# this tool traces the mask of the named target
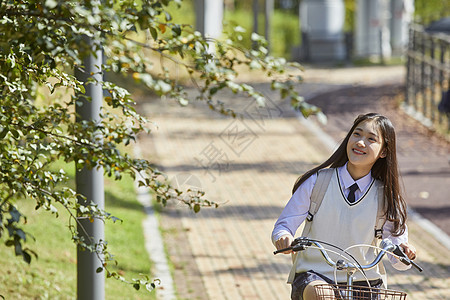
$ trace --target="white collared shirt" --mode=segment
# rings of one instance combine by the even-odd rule
[[[344,167],[338,169],[339,173],[339,177],[342,191],[344,191],[346,197],[348,197],[349,192],[349,188],[355,183],[358,185],[358,189],[355,192],[355,201],[356,203],[367,190],[371,184],[374,179],[372,178],[371,173],[371,172],[365,176],[355,181],[351,176],[348,171],[346,165],[347,167],[347,163]]]
[[[275,245],[275,241],[284,236],[289,235],[294,237],[298,228],[305,220],[308,214],[310,203],[310,199],[312,191],[317,179],[317,174],[314,174],[302,183],[289,200],[275,224],[272,233],[272,241]],[[347,165],[338,168],[339,180],[343,192],[348,196],[350,186],[357,182],[358,188],[355,192],[356,203],[370,186],[374,179],[370,173],[356,181],[352,178],[347,169]],[[408,234],[407,227],[403,234],[399,236],[392,236],[391,231],[393,227],[393,223],[389,221],[386,221],[383,227],[382,239],[388,238],[393,244],[398,245],[408,242]],[[410,268],[402,263],[400,261],[389,255],[389,259],[394,267],[399,270],[404,270]]]

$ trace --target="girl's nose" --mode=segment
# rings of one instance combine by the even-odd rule
[[[363,139],[359,139],[356,143],[357,145],[361,147],[365,147],[365,143],[364,143]]]

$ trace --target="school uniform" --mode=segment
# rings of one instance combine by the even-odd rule
[[[356,181],[350,176],[346,165],[334,170],[331,180],[319,209],[314,217],[308,237],[330,243],[345,249],[351,246],[359,244],[372,244],[374,237],[374,230],[378,206],[378,193],[383,191],[379,188],[382,183],[372,177],[371,173]],[[305,220],[308,214],[311,194],[317,178],[317,173],[307,179],[294,193],[275,224],[272,234],[273,243],[283,236],[288,235],[294,236],[298,228]],[[346,271],[336,271],[326,263],[319,251],[309,248],[308,250],[299,252],[299,257],[295,266],[297,274],[311,270],[338,282],[346,282]],[[372,262],[375,256],[374,249],[363,247],[349,248],[348,250],[362,265]],[[400,244],[408,241],[407,229],[401,236],[391,236],[392,222],[386,221],[383,227],[382,238],[390,239],[393,244]],[[381,278],[381,273],[378,267],[364,272],[368,280],[377,280]],[[387,255],[394,268],[401,270],[405,270],[409,268],[394,257]],[[351,187],[355,182],[357,186],[353,203],[348,198]],[[355,281],[366,279],[359,271],[355,276]],[[329,254],[333,260],[339,259],[340,254]]]

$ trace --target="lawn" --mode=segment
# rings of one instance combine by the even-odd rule
[[[31,240],[27,242],[27,247],[38,253],[38,259],[33,259],[30,265],[26,264],[21,258],[15,257],[13,248],[0,247],[0,264],[2,268],[0,275],[0,294],[7,299],[76,299],[76,248],[71,241],[70,234],[67,228],[67,213],[60,208],[58,218],[48,212],[41,210],[35,211],[33,201],[23,199],[19,204],[22,211],[27,217],[26,231],[35,237],[35,241]],[[140,278],[140,274],[145,274],[151,277],[150,272],[151,265],[144,244],[142,221],[145,217],[142,207],[136,200],[132,178],[125,178],[119,182],[106,179],[105,186],[105,202],[106,210],[124,221],[115,223],[107,222],[105,228],[105,234],[110,252],[114,254],[119,264],[115,271],[128,279]],[[137,291],[130,285],[125,284],[113,279],[106,279],[105,287],[106,299],[156,299],[154,292],[150,294],[143,289]],[[66,170],[73,175],[73,169],[69,166]],[[73,179],[69,184],[74,185]]]

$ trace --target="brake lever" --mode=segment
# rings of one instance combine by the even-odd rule
[[[303,237],[298,237],[294,239],[294,240],[291,244],[291,246],[296,246],[294,245],[301,244],[307,246],[311,246],[312,244],[310,240],[306,237],[301,236]]]
[[[400,246],[396,245],[395,250],[392,252],[395,254],[398,256],[399,256],[399,260],[406,265],[410,265],[411,264],[420,272],[424,271],[423,270],[419,265],[412,260],[408,258],[406,254],[403,251]]]

